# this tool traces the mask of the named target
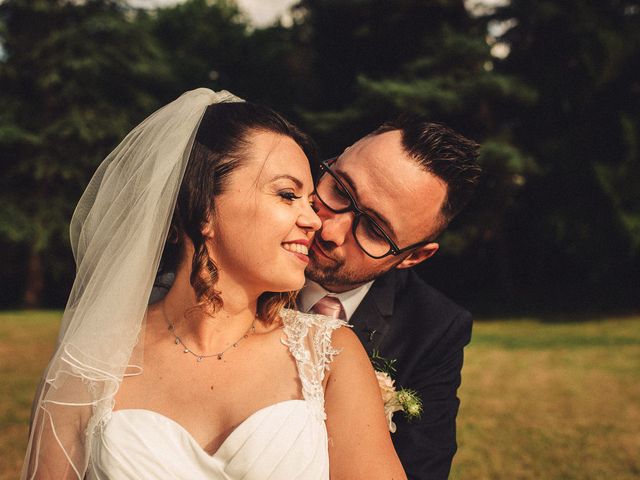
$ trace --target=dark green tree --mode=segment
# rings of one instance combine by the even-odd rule
[[[234,1],[220,0],[213,2],[205,0],[188,0],[183,3],[159,9],[145,19],[167,58],[174,80],[172,87],[173,95],[198,87],[207,87],[215,90],[226,89],[237,95],[252,101],[264,102],[274,107],[287,110],[291,102],[290,93],[294,83],[289,70],[289,60],[293,50],[289,30],[278,25],[267,28],[254,29]]]
[[[135,12],[117,0],[89,0],[82,2],[59,0],[6,0],[0,6],[2,56],[0,63],[0,154],[2,169],[0,180],[0,240],[25,256],[15,261],[24,262],[25,276],[22,303],[28,307],[40,304],[44,283],[59,271],[54,251],[68,251],[68,225],[73,208],[95,167],[133,125],[156,107],[169,79],[162,55],[149,33],[134,23]],[[21,303],[16,297],[11,303]],[[66,264],[61,271],[69,271]]]
[[[176,93],[199,87],[206,87],[217,89],[233,80],[233,74],[239,63],[248,34],[248,28],[246,20],[233,2],[198,0],[188,0],[173,6],[158,9],[147,17],[149,27],[166,55],[168,63],[173,71]]]
[[[490,20],[512,26],[498,39],[510,47],[511,53],[495,66],[500,73],[517,76],[536,90],[536,101],[520,113],[521,121],[514,125],[515,141],[534,156],[541,169],[541,176],[527,186],[520,223],[515,221],[513,241],[526,254],[521,260],[522,275],[547,298],[562,302],[571,297],[587,306],[600,302],[637,303],[637,286],[640,281],[640,8],[640,2],[631,0],[590,1],[586,0],[528,2],[512,0],[509,5],[498,9]]]
[[[329,153],[335,153],[385,120],[403,112],[420,114],[449,125],[483,144],[482,161],[487,177],[477,202],[483,207],[477,208],[443,236],[443,258],[469,259],[474,268],[467,268],[469,281],[498,289],[508,299],[515,290],[506,231],[509,218],[518,202],[518,193],[536,171],[536,164],[512,139],[513,105],[529,105],[535,98],[534,92],[513,76],[495,73],[491,46],[487,41],[487,21],[470,14],[462,0],[402,0],[395,2],[376,0],[345,2],[334,0],[303,0],[297,8],[302,21],[297,26],[300,42],[309,50],[312,65],[309,83],[316,91],[300,101],[306,124]],[[430,267],[439,264],[438,260],[427,264],[434,274],[441,272]]]

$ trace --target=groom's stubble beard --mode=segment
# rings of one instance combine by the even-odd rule
[[[357,287],[373,280],[395,267],[393,264],[387,268],[374,271],[364,272],[348,267],[346,258],[341,258],[336,256],[335,252],[330,252],[335,262],[328,265],[323,265],[322,260],[313,250],[309,250],[309,257],[310,262],[305,271],[305,276],[309,279],[319,284],[324,287],[339,286],[347,290]],[[329,250],[325,247],[325,251]]]
[[[317,258],[313,252],[309,252],[309,256],[310,262],[305,271],[305,276],[311,280],[323,286],[334,286],[338,285],[342,287],[356,287],[371,280],[375,279],[377,275],[368,275],[346,268],[344,260],[340,261],[329,266],[323,266],[318,263]]]

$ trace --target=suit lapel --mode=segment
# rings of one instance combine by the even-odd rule
[[[367,351],[370,355],[374,349],[378,349],[385,336],[388,332],[391,325],[391,318],[393,313],[395,290],[397,275],[396,270],[394,269],[376,280],[369,291],[356,310],[350,320],[350,322],[353,326],[354,331]]]

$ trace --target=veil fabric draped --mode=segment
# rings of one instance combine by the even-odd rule
[[[99,166],[76,207],[70,226],[71,245],[76,263],[76,276],[62,320],[56,350],[45,372],[35,399],[29,441],[21,478],[83,479],[90,457],[90,439],[101,420],[113,407],[115,395],[124,376],[140,374],[142,370],[142,335],[149,297],[157,271],[181,183],[198,127],[207,106],[214,103],[243,101],[226,91],[216,93],[206,88],[188,92],[154,113],[133,129]]]

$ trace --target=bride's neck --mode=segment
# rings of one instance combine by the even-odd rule
[[[211,351],[216,351],[230,342],[235,342],[250,326],[255,318],[257,307],[257,296],[251,296],[245,291],[232,285],[225,285],[224,279],[220,278],[216,286],[216,290],[224,292],[223,297],[224,302],[223,306],[215,311],[208,305],[201,305],[190,282],[190,269],[183,264],[176,273],[174,283],[164,299],[163,309],[168,321],[174,324],[176,329],[184,338],[188,338],[202,350]]]

